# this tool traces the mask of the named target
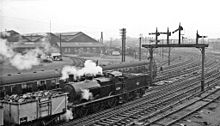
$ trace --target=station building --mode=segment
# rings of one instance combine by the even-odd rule
[[[57,33],[56,35],[60,37],[61,42],[57,42],[57,44],[60,48],[60,45],[61,43],[62,51],[65,54],[98,54],[103,53],[104,49],[104,45],[103,43],[98,41],[82,32],[68,32],[64,33]]]

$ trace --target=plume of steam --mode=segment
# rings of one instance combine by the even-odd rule
[[[87,89],[81,89],[82,94],[81,92],[81,98],[87,100],[91,100],[93,97],[92,93]]]
[[[4,39],[0,39],[0,55],[1,55],[6,58],[10,60],[8,61],[15,67],[19,70],[31,69],[33,65],[39,65],[40,63],[39,55],[41,59],[42,59],[46,57],[45,54],[49,51],[51,46],[49,42],[44,39],[43,39],[41,43],[40,43],[43,48],[42,49],[38,48],[30,50],[29,50],[24,54],[18,53],[13,51],[13,49],[9,46],[7,45],[7,41]],[[5,33],[1,33],[5,36],[9,35],[6,33]]]
[[[6,38],[10,36],[10,33],[8,32],[1,32],[1,38]]]
[[[62,75],[61,79],[63,80],[69,78],[70,73],[71,74],[76,75],[77,71],[76,67],[72,66],[66,66],[64,67],[63,67],[62,71]],[[74,75],[74,77],[75,77],[75,76]]]
[[[41,40],[40,44],[43,48],[43,52],[51,53],[54,52],[59,52],[59,50],[51,45],[49,41],[50,41],[48,37],[43,37]]]
[[[68,121],[73,119],[73,115],[72,111],[67,109],[66,113],[63,115],[61,115],[61,120]]]
[[[3,57],[10,58],[11,57],[15,54],[13,50],[7,45],[7,41],[2,39],[0,39],[0,55],[5,56]]]
[[[61,79],[65,79],[69,78],[69,75],[72,74],[74,75],[74,79],[76,79],[76,77],[80,77],[84,75],[91,74],[89,75],[95,76],[99,74],[101,74],[99,75],[103,74],[102,69],[100,66],[96,66],[96,62],[95,64],[94,62],[90,60],[86,60],[84,64],[84,67],[80,69],[73,66],[65,66],[62,70],[62,75]]]
[[[14,66],[16,66],[17,69],[22,70],[26,69],[30,69],[33,67],[31,66],[38,65],[40,64],[40,60],[37,58],[39,54],[43,54],[43,52],[39,49],[33,49],[35,50],[31,50],[27,52],[27,53],[23,55],[19,53],[17,53],[10,59],[10,63]]]
[[[86,60],[84,64],[84,67],[83,68],[79,70],[78,75],[81,76],[88,74],[90,74],[94,76],[98,74],[102,74],[102,68],[100,66],[96,66],[96,63],[91,60]]]

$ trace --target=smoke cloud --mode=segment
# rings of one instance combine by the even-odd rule
[[[27,53],[23,55],[19,53],[17,53],[11,58],[10,59],[10,63],[18,69],[21,70],[30,69],[33,67],[31,66],[38,65],[40,64],[40,59],[36,57],[40,56],[38,55],[41,54],[42,54],[43,57],[43,52],[39,49],[33,49],[35,50],[31,50],[27,52]]]
[[[11,57],[15,54],[13,50],[7,45],[7,41],[2,39],[0,39],[0,55],[5,56],[3,57],[10,58]]]
[[[66,113],[63,115],[61,115],[61,120],[63,120],[68,121],[73,119],[73,115],[72,111],[67,109]]]
[[[81,76],[89,74],[90,75],[95,76],[99,74],[100,74],[104,73],[102,72],[102,68],[100,66],[96,66],[96,63],[90,60],[86,60],[84,64],[84,67],[80,69],[81,68],[77,68],[73,66],[67,66],[63,67],[62,71],[62,75],[61,79],[64,79],[62,80],[69,78],[69,75],[72,74],[74,75],[74,79],[78,78],[76,77],[81,77]]]
[[[62,71],[62,75],[61,79],[63,80],[69,78],[69,75],[72,74],[74,75],[74,79],[75,78],[77,74],[77,70],[78,71],[76,67],[72,66],[66,66],[64,67],[63,67]]]
[[[0,56],[1,54],[4,58],[8,59],[12,66],[16,67],[19,70],[25,70],[30,69],[35,65],[39,65],[40,63],[40,59],[45,59],[46,57],[46,53],[48,53],[50,49],[51,45],[50,44],[46,39],[42,39],[40,43],[40,44],[42,48],[38,48],[30,50],[29,50],[24,54],[15,52],[8,44],[10,44],[5,40],[7,39],[0,39]],[[3,35],[7,37],[8,34],[6,33],[2,33]]]

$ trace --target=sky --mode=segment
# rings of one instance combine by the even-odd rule
[[[177,29],[180,21],[184,29],[183,32],[184,36],[190,38],[195,38],[196,30],[199,30],[200,35],[206,35],[210,38],[220,38],[220,4],[219,0],[0,0],[0,27],[1,31],[14,29],[23,35],[23,33],[46,32],[74,32],[81,31],[89,35],[94,38],[99,39],[100,37],[100,33],[103,32],[104,36],[104,40],[108,40],[111,38],[120,38],[120,28],[127,28],[127,36],[134,37],[139,37],[141,33],[145,37],[151,37],[147,34],[150,32],[155,32],[156,26],[159,32],[165,32],[168,26],[171,32]],[[177,38],[177,33],[171,36],[171,38]]]

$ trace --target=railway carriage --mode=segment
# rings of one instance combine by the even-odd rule
[[[149,61],[138,61],[134,62],[127,62],[119,64],[113,64],[105,66],[103,66],[103,70],[115,70],[123,72],[141,73],[149,73],[149,65],[150,67]],[[153,63],[153,78],[155,78],[157,74],[157,66],[154,60]]]
[[[56,70],[50,70],[46,71],[30,72],[22,73],[18,73],[5,75],[0,77],[0,98],[2,98],[6,95],[19,94],[23,94],[28,92],[32,92],[40,90],[49,90],[59,88],[59,79],[61,75],[61,73]]]

